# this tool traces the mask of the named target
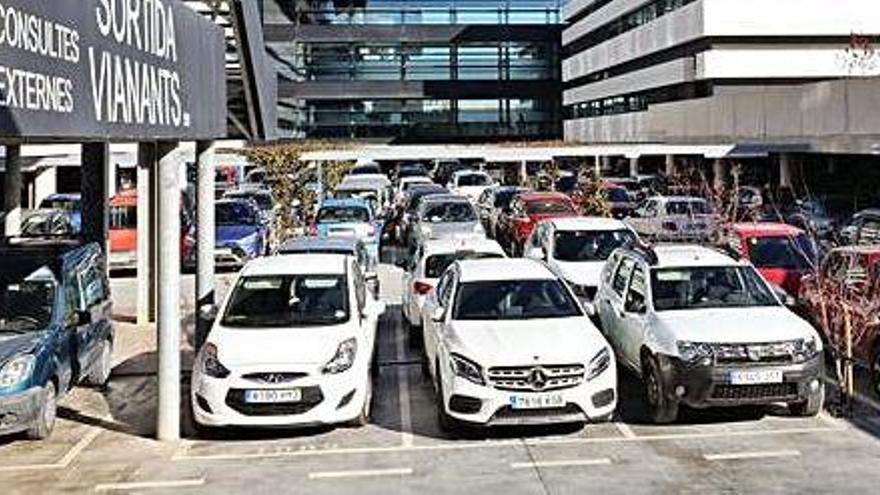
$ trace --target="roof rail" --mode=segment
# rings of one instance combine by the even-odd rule
[[[642,240],[637,240],[629,247],[632,251],[642,256],[647,261],[649,265],[654,266],[659,263],[659,259],[652,245]]]

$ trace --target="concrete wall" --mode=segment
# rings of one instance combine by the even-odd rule
[[[831,81],[800,86],[784,86],[721,88],[712,97],[651,106],[649,111],[595,118],[570,120],[565,123],[565,137],[567,141],[592,142],[731,143],[758,143],[772,145],[797,145],[809,150],[862,153],[876,151],[875,143],[880,143],[880,78]]]

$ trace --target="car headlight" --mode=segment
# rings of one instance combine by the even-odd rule
[[[680,359],[689,364],[695,364],[699,363],[704,364],[710,364],[713,357],[713,350],[711,345],[704,343],[700,343],[685,341],[678,341],[677,346]]]
[[[357,342],[355,338],[351,338],[340,343],[335,354],[331,360],[323,367],[322,372],[326,374],[338,374],[349,370],[354,364],[357,351]]]
[[[477,223],[474,228],[473,231],[474,234],[485,234],[485,231],[483,227],[480,223]]]
[[[815,336],[810,338],[793,341],[791,344],[792,347],[790,351],[794,362],[801,363],[808,361],[814,358],[819,354],[821,347]]]
[[[450,354],[450,366],[454,374],[471,382],[478,385],[485,385],[485,381],[483,377],[482,368],[474,362],[458,354]]]
[[[605,347],[596,354],[590,361],[587,368],[586,381],[589,381],[597,377],[603,373],[609,368],[611,361],[611,353],[608,347]]]
[[[201,353],[201,368],[204,374],[210,377],[222,379],[228,377],[230,374],[230,370],[221,363],[218,356],[218,350],[215,344],[209,343],[204,346],[204,347]]]
[[[0,388],[13,387],[22,383],[30,376],[34,367],[35,359],[33,355],[19,355],[10,360],[4,365],[0,371]]]

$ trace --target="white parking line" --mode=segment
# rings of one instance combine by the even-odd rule
[[[87,448],[104,430],[93,428],[75,444],[57,461],[53,463],[48,463],[28,464],[0,466],[0,472],[11,472],[41,470],[63,469],[69,466],[83,450]]]
[[[410,468],[397,468],[395,469],[361,470],[341,471],[313,472],[308,474],[308,478],[312,480],[329,479],[354,478],[373,477],[396,476],[402,476],[411,475],[414,471]]]
[[[412,447],[414,443],[413,432],[409,383],[408,376],[409,368],[405,366],[397,366],[397,375],[398,379],[401,428],[402,446],[407,448]],[[397,360],[402,362],[405,358],[405,341],[407,337],[401,321],[397,321]],[[402,312],[397,312],[398,318],[403,318]]]
[[[595,459],[565,460],[524,462],[510,464],[510,469],[527,469],[542,468],[565,467],[573,467],[594,466],[611,465],[612,463],[611,459],[607,458],[599,458]]]
[[[828,427],[807,427],[773,430],[694,433],[654,435],[646,435],[629,438],[614,437],[586,438],[531,439],[523,441],[518,439],[455,443],[440,443],[429,445],[415,445],[411,447],[392,446],[380,447],[360,447],[329,449],[306,449],[297,451],[283,450],[279,451],[232,454],[183,455],[179,453],[172,457],[172,461],[234,461],[250,459],[294,458],[345,455],[365,455],[385,453],[392,454],[422,452],[501,448],[526,445],[531,446],[580,445],[615,443],[642,443],[662,441],[678,441],[738,437],[764,437],[797,434],[812,434],[844,431],[840,428]]]
[[[181,480],[157,481],[131,482],[101,484],[94,486],[94,492],[124,491],[158,489],[194,487],[203,486],[205,483],[205,478]]]
[[[705,460],[710,461],[741,460],[766,459],[775,458],[800,457],[801,453],[796,450],[783,450],[780,451],[739,452],[715,454],[706,454],[703,456]]]
[[[614,424],[618,430],[623,436],[625,438],[629,439],[633,439],[637,438],[637,436],[630,427],[626,424],[622,422],[614,422]]]

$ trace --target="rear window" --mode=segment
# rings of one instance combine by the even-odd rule
[[[796,270],[812,269],[816,265],[818,256],[813,242],[804,234],[793,237],[784,236],[752,238],[748,240],[750,247],[749,252],[751,261],[757,268],[774,268]]]
[[[490,184],[490,179],[486,176],[482,174],[466,174],[458,177],[458,186],[482,186]]]
[[[449,203],[441,203],[433,205],[429,204],[425,209],[422,215],[422,219],[431,223],[454,223],[471,222],[476,221],[476,215],[472,207],[469,203],[461,202],[451,202]]]
[[[710,214],[713,212],[707,202],[703,201],[673,201],[666,204],[666,211],[668,215],[695,215]]]
[[[541,201],[528,201],[525,206],[528,214],[542,214],[565,213],[574,213],[574,209],[570,203],[558,200],[545,200]]]
[[[453,253],[429,256],[425,262],[425,278],[439,278],[443,273],[454,261],[461,260],[486,259],[494,259],[501,258],[502,255],[495,253],[487,253],[466,252],[462,253]]]
[[[367,208],[352,206],[334,206],[321,208],[316,219],[318,223],[366,223],[370,221],[370,216]]]
[[[630,197],[626,190],[622,188],[613,188],[606,191],[609,201],[617,203],[630,202]]]

